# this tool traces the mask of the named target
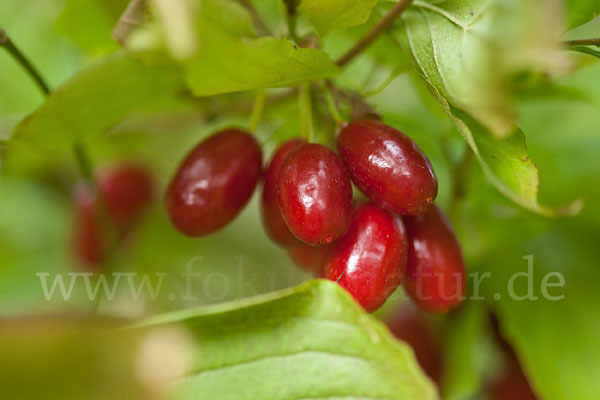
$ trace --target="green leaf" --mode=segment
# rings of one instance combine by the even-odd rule
[[[597,58],[600,58],[600,51],[594,49],[590,47],[584,46],[575,46],[568,49],[571,51],[573,51],[593,56]]]
[[[154,34],[158,33],[158,40],[151,49],[160,58],[162,54],[162,48],[166,48],[171,56],[182,65],[186,82],[195,96],[206,96],[253,89],[287,87],[330,77],[337,73],[338,69],[325,51],[299,47],[290,41],[271,37],[256,37],[248,12],[237,3],[231,0],[196,0],[192,1],[178,0],[189,10],[191,23],[183,23],[175,15],[171,15],[170,7],[156,7],[154,12],[160,24],[154,27]],[[184,28],[178,25],[193,26],[194,30],[185,29],[185,35],[180,31]],[[138,33],[146,29],[152,30],[152,26],[145,26]],[[154,0],[156,4],[163,0]]]
[[[590,21],[600,15],[600,3],[596,0],[567,0],[566,2],[568,17],[568,28],[571,29],[584,24]]]
[[[395,340],[383,324],[363,311],[350,295],[333,282],[320,280],[308,282],[298,287],[262,296],[197,310],[186,310],[151,319],[143,325],[154,327],[165,324],[182,324],[188,327],[199,343],[191,373],[174,383],[174,399],[185,399],[201,397],[228,400],[256,399],[269,400],[312,398],[317,399],[333,398],[425,400],[438,398],[434,387],[419,368],[412,352],[407,345]]]
[[[195,95],[208,96],[223,93],[254,89],[296,86],[302,83],[326,78],[336,74],[338,70],[327,54],[320,50],[299,48],[286,39],[278,39],[267,37],[254,39],[235,37],[227,34],[214,27],[206,26],[201,37],[206,38],[199,53],[184,63],[187,83]]]
[[[68,37],[86,51],[92,54],[104,53],[118,49],[118,43],[112,39],[111,32],[119,18],[120,14],[125,10],[128,0],[66,0],[61,14],[56,22],[57,30]]]
[[[466,111],[498,137],[506,136],[513,132],[516,118],[510,99],[515,88],[514,77],[530,70],[550,73],[564,69],[566,61],[559,46],[561,21],[552,13],[560,7],[556,0],[549,1],[535,0],[528,2],[513,0],[472,0],[467,2],[451,0],[436,5],[426,2],[416,1],[413,8],[403,14],[404,32],[409,50],[413,55],[426,80],[451,104]]]
[[[8,165],[20,157],[27,157],[26,164],[41,162],[52,157],[58,157],[71,150],[74,142],[88,136],[103,134],[113,127],[126,116],[142,106],[152,104],[156,99],[173,93],[183,87],[180,76],[176,68],[170,65],[147,66],[123,53],[117,53],[101,59],[77,74],[53,92],[40,107],[18,124],[13,133],[11,144],[6,153]]]
[[[373,8],[377,5],[378,0],[330,0],[326,1],[314,0],[302,0],[297,10],[306,16],[322,36],[331,31],[343,29],[351,27],[365,23],[369,17]]]
[[[500,192],[518,204],[532,211],[546,215],[578,212],[577,206],[564,210],[554,210],[539,204],[537,199],[539,181],[538,170],[528,155],[523,132],[514,125],[514,112],[502,93],[507,83],[494,67],[494,63],[505,64],[510,62],[496,55],[490,58],[482,57],[481,53],[491,55],[486,40],[482,40],[480,31],[482,22],[489,20],[494,8],[489,8],[483,16],[478,15],[484,1],[472,1],[468,4],[449,0],[443,9],[428,3],[417,2],[418,9],[407,10],[403,16],[405,32],[400,37],[404,47],[412,54],[418,71],[474,152],[488,179]],[[498,4],[492,2],[497,9]]]

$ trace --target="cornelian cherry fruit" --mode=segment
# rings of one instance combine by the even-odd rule
[[[283,162],[290,152],[299,146],[306,143],[304,139],[296,138],[288,141],[281,145],[274,153],[266,170],[264,178],[261,208],[261,213],[263,225],[268,236],[276,243],[283,246],[295,245],[302,248],[301,243],[292,233],[287,226],[281,214],[278,199],[278,184],[279,176]]]
[[[440,209],[435,204],[423,215],[405,217],[404,221],[409,239],[409,246],[405,285],[408,294],[416,304],[425,310],[444,312],[460,304],[466,291],[465,268],[460,246],[450,223]]]
[[[119,164],[107,168],[101,171],[98,177],[98,185],[109,212],[121,233],[125,233],[133,227],[139,220],[152,199],[153,193],[153,183],[147,170],[140,165],[134,164]]]
[[[87,183],[81,182],[76,185],[73,193],[74,213],[74,224],[72,230],[72,240],[73,252],[78,262],[90,268],[99,266],[106,262],[111,248],[119,238],[130,232],[139,221],[152,200],[153,185],[152,180],[147,170],[140,165],[130,163],[128,164],[116,164],[100,171],[96,177],[99,193],[95,193]]]
[[[288,254],[295,264],[307,271],[313,272],[318,277],[322,277],[324,268],[331,252],[332,247],[331,245],[319,246],[312,246],[298,241],[298,243],[286,248]]]
[[[73,199],[74,215],[71,236],[71,244],[74,256],[79,264],[91,269],[101,265],[106,261],[107,250],[108,244],[106,235],[103,234],[101,227],[98,223],[96,200],[90,188],[84,183],[78,183],[73,192]]]
[[[248,202],[262,174],[262,153],[259,145],[249,133],[238,129],[226,129],[210,136],[190,151],[176,172],[167,190],[165,199],[166,209],[172,223],[179,231],[188,236],[195,237],[203,236],[216,231],[231,222]]]
[[[322,145],[309,143],[299,146],[286,157],[281,168],[278,185],[278,198],[282,216],[291,232],[298,238],[308,244],[317,245],[329,244],[345,234],[349,226],[352,214],[352,188],[342,163],[334,152]]]
[[[350,227],[345,236],[335,243],[326,267],[326,278],[335,281],[339,280],[339,284],[351,293],[356,300],[369,312],[374,311],[382,305],[401,282],[406,265],[407,255],[407,240],[404,227],[400,218],[373,204],[369,203],[359,205],[354,213]]]
[[[441,382],[443,367],[443,355],[440,343],[435,331],[428,326],[427,322],[414,306],[404,306],[386,319],[386,323],[392,333],[399,339],[410,345],[416,357],[419,364],[424,371],[438,386]]]
[[[429,160],[412,139],[393,128],[378,121],[360,120],[349,124],[342,129],[337,140],[337,146],[339,154],[347,168],[351,178],[358,188],[376,204],[395,213],[406,215],[415,215],[424,213],[437,196],[438,187],[437,180]]]

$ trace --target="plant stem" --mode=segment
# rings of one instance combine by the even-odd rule
[[[345,123],[344,119],[340,113],[337,107],[335,99],[334,99],[330,89],[327,85],[323,91],[325,98],[329,111],[335,122],[339,126]]]
[[[299,0],[284,0],[286,7],[286,16],[288,28],[288,34],[290,39],[296,43],[299,42],[296,30],[297,17],[296,14],[296,8],[300,2]]]
[[[358,42],[349,50],[336,61],[338,66],[343,66],[352,60],[365,49],[383,32],[394,22],[396,18],[400,16],[404,10],[406,10],[413,0],[399,0],[386,15],[384,15],[380,21]]]
[[[254,132],[259,122],[265,105],[266,93],[264,89],[259,89],[256,96],[251,116],[249,121],[248,128],[250,132]]]
[[[15,60],[24,68],[31,78],[35,81],[37,85],[40,89],[46,96],[50,94],[50,89],[45,81],[38,72],[20,50],[16,46],[12,41],[4,30],[0,29],[0,47],[4,47]]]
[[[568,47],[572,46],[589,45],[596,46],[600,47],[600,38],[592,38],[588,39],[583,39],[564,41],[563,44]]]
[[[273,35],[258,11],[250,0],[238,0],[247,10],[251,16],[256,27],[260,35],[265,36]]]
[[[79,140],[74,145],[74,150],[76,158],[77,163],[80,171],[85,180],[91,185],[95,184],[94,183],[92,171],[92,165],[88,155],[83,145]]]
[[[119,19],[112,31],[112,37],[118,42],[123,45],[132,30],[143,22],[148,13],[148,7],[145,0],[131,0],[127,7]]]
[[[300,119],[302,134],[306,138],[308,142],[313,142],[314,138],[312,115],[312,109],[311,88],[310,84],[304,84],[299,87],[299,97]]]
[[[452,218],[455,218],[458,206],[466,194],[466,182],[468,177],[468,173],[473,161],[475,160],[474,153],[467,145],[465,148],[465,152],[462,158],[453,168],[453,190],[449,209],[449,213]]]

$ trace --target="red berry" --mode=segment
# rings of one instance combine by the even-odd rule
[[[264,179],[261,209],[262,213],[262,220],[265,230],[270,238],[276,243],[283,246],[293,245],[300,245],[300,241],[292,234],[282,217],[279,205],[277,192],[279,176],[283,162],[290,152],[307,141],[298,138],[287,141],[275,151],[266,170]]]
[[[382,305],[401,282],[406,265],[407,249],[407,242],[406,235],[402,221],[397,217],[371,203],[359,205],[354,214],[347,234],[334,244],[331,256],[326,267],[326,278],[335,281],[339,279],[339,284],[351,293],[356,300],[368,311],[374,311]]]
[[[308,271],[314,272],[317,277],[321,276],[326,263],[331,251],[331,245],[319,246],[312,246],[298,241],[298,243],[286,248],[288,254],[295,264]]]
[[[87,183],[79,183],[74,190],[74,207],[75,211],[73,233],[73,245],[76,258],[83,264],[90,267],[99,266],[106,262],[111,247],[116,243],[117,233],[122,236],[129,232],[139,220],[152,199],[152,181],[147,171],[142,166],[131,164],[118,164],[102,170],[97,179],[100,195],[93,194]]]
[[[71,239],[73,254],[79,263],[89,268],[97,267],[103,264],[106,260],[107,249],[108,245],[106,235],[101,231],[101,227],[98,223],[96,200],[94,196],[87,185],[88,184],[80,183],[74,188],[73,195],[74,216]]]
[[[197,145],[186,157],[175,174],[168,188],[165,200],[167,212],[173,225],[185,235],[195,237],[209,234],[223,227],[233,220],[248,202],[257,184],[262,172],[262,156],[260,146],[252,136],[246,132],[238,129],[227,129],[214,134]]]
[[[408,294],[418,306],[426,310],[433,311],[446,311],[460,304],[466,291],[465,273],[465,267],[460,247],[454,232],[448,220],[437,206],[433,205],[424,215],[405,217],[404,221],[409,239],[409,248],[405,287]]]
[[[318,245],[328,244],[340,237],[347,231],[352,216],[352,188],[342,163],[332,150],[318,144],[305,144],[292,151],[284,161],[280,173],[278,188],[278,197],[282,215],[289,228],[297,238],[309,244]]]
[[[439,385],[441,381],[443,362],[442,352],[435,333],[427,324],[422,315],[421,316],[413,306],[403,307],[386,322],[391,332],[399,339],[410,345],[421,367],[430,378]]]
[[[340,155],[349,172],[351,178],[358,188],[376,204],[393,212],[406,215],[414,215],[424,213],[437,196],[438,184],[430,162],[413,140],[395,129],[377,121],[362,120],[350,123],[342,129],[338,137],[337,146]]]
[[[99,187],[109,212],[121,233],[125,233],[129,230],[136,224],[151,201],[153,192],[152,183],[151,179],[147,170],[141,166],[132,164],[119,164],[104,170],[99,174],[98,181]]]

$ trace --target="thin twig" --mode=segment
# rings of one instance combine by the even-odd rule
[[[4,30],[0,29],[0,47],[4,47],[19,64],[24,68],[40,89],[46,96],[51,92],[47,84],[40,74],[24,55],[16,46],[12,41],[8,35]]]
[[[248,129],[250,132],[254,132],[260,121],[264,107],[266,97],[266,93],[264,89],[259,89],[256,96],[253,108],[248,125]]]
[[[238,0],[247,10],[252,18],[255,25],[258,31],[261,36],[269,36],[273,34],[265,22],[256,8],[250,0]]]
[[[304,136],[308,142],[312,142],[314,139],[313,123],[312,110],[312,94],[310,84],[304,84],[299,87],[299,100],[300,120],[303,138]]]
[[[574,46],[587,45],[597,46],[600,47],[600,38],[592,38],[590,39],[584,39],[574,40],[564,41],[563,44],[568,47]]]
[[[112,36],[115,40],[123,45],[131,32],[145,20],[148,14],[148,7],[145,0],[131,0],[127,7],[119,19],[112,31]]]
[[[409,7],[413,0],[399,0],[387,14],[383,16],[381,20],[357,43],[348,51],[337,60],[336,65],[343,66],[353,59],[365,49],[383,32],[401,15],[403,11]]]

